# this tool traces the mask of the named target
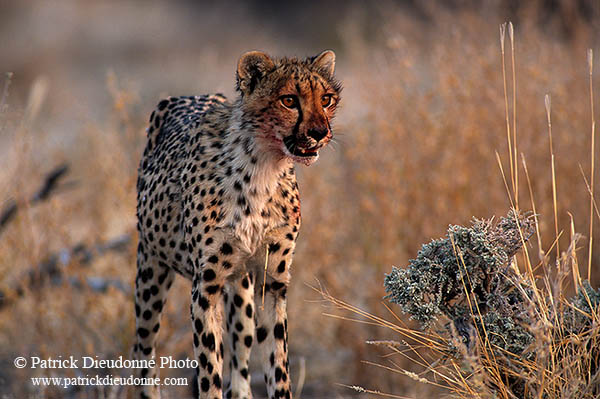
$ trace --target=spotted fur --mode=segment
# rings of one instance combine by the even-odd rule
[[[135,359],[149,359],[155,356],[155,343],[168,290],[176,273],[192,281],[191,308],[194,354],[199,363],[197,383],[200,398],[251,398],[249,362],[251,347],[256,344],[261,359],[269,398],[291,398],[287,341],[286,293],[290,279],[290,268],[301,221],[298,188],[295,177],[294,162],[310,165],[317,159],[319,150],[329,142],[332,136],[330,123],[339,101],[340,86],[333,76],[335,59],[333,52],[326,51],[317,56],[302,60],[291,58],[274,59],[261,52],[246,53],[239,60],[236,77],[239,96],[232,104],[221,94],[193,97],[170,97],[160,102],[150,117],[147,145],[139,166],[137,208],[139,238],[135,300],[136,330]],[[229,347],[231,376],[226,388],[222,368],[225,347]],[[159,398],[158,387],[137,387],[139,398]],[[255,294],[261,291],[264,282],[266,293],[264,309],[256,305]],[[156,377],[157,369],[140,369],[140,377]],[[263,269],[268,247],[268,262],[265,282]]]

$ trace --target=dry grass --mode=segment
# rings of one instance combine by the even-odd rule
[[[496,151],[496,157],[510,206],[519,210],[519,170],[523,170],[531,208],[534,214],[537,242],[528,247],[524,244],[533,233],[518,229],[524,249],[522,256],[514,256],[507,265],[515,275],[504,274],[502,278],[511,280],[512,289],[525,298],[520,321],[524,329],[534,340],[520,352],[513,352],[506,349],[516,337],[496,336],[502,328],[492,319],[482,320],[492,310],[482,310],[477,304],[472,278],[469,274],[461,251],[452,240],[457,268],[461,271],[466,306],[473,324],[472,336],[465,341],[464,331],[459,332],[447,315],[437,315],[434,327],[428,321],[421,330],[407,324],[405,317],[384,304],[391,317],[381,317],[349,302],[337,298],[321,286],[315,289],[337,310],[326,314],[335,318],[378,327],[393,333],[395,340],[374,340],[366,343],[388,349],[381,361],[365,363],[391,375],[398,374],[458,398],[596,398],[600,391],[600,355],[597,350],[600,345],[600,310],[598,294],[580,274],[585,270],[588,281],[593,277],[594,251],[593,231],[594,219],[600,219],[592,185],[595,168],[595,135],[593,81],[593,50],[588,50],[589,87],[591,119],[589,170],[591,177],[587,177],[582,165],[578,164],[589,201],[589,233],[585,260],[580,262],[577,252],[582,250],[580,243],[582,236],[576,233],[573,214],[567,211],[570,221],[564,231],[559,227],[562,201],[557,194],[559,181],[553,140],[551,99],[547,93],[544,98],[549,146],[551,195],[546,206],[552,208],[554,235],[546,233],[551,238],[544,248],[542,234],[544,218],[539,218],[532,183],[543,176],[531,177],[525,155],[517,151],[516,94],[516,80],[513,24],[501,24],[500,29],[500,47],[508,156],[503,161]],[[383,397],[404,398],[396,387],[388,393],[358,385],[344,385],[355,391]],[[507,84],[505,41],[507,29],[510,37],[512,84]],[[409,303],[402,308],[416,317],[420,314]],[[419,369],[418,374],[405,364],[407,360]],[[423,285],[433,284],[431,278],[423,277]],[[406,293],[415,289],[406,285]],[[496,343],[500,339],[505,343],[500,346]],[[367,387],[379,386],[371,382]]]
[[[334,296],[380,318],[388,312],[381,304],[383,275],[393,265],[405,265],[423,242],[442,235],[449,223],[465,223],[473,216],[501,215],[511,205],[496,157],[498,151],[513,201],[528,210],[534,197],[539,231],[519,265],[539,277],[546,265],[554,265],[557,247],[572,260],[570,228],[598,236],[598,223],[591,225],[590,196],[580,169],[580,163],[591,188],[599,176],[590,176],[591,147],[589,85],[598,86],[598,74],[587,75],[586,50],[595,45],[592,28],[580,23],[570,40],[558,40],[523,13],[515,31],[514,79],[511,46],[506,44],[506,100],[497,25],[505,19],[493,10],[452,10],[431,6],[428,19],[421,22],[391,3],[370,10],[369,18],[357,4],[339,13],[334,30],[338,41],[301,46],[286,39],[266,41],[273,53],[308,53],[331,45],[338,54],[338,74],[345,86],[343,108],[336,122],[337,142],[311,169],[300,168],[299,181],[303,204],[303,226],[298,245],[289,300],[292,380],[296,384],[301,362],[307,363],[303,397],[339,397],[353,393],[337,384],[369,386],[404,397],[436,396],[445,389],[410,381],[422,368],[399,358],[394,369],[408,369],[405,379],[360,361],[379,362],[388,350],[363,345],[369,338],[394,339],[395,332],[383,332],[375,323],[353,324],[325,317],[320,298],[309,286],[317,280]],[[79,121],[76,129],[58,135],[45,124],[62,116],[64,92],[41,78],[25,96],[11,90],[0,120],[0,186],[6,188],[0,201],[15,198],[21,207],[16,217],[0,235],[0,289],[11,301],[0,310],[0,392],[19,397],[65,397],[65,391],[35,392],[28,382],[32,370],[16,370],[11,363],[16,355],[119,357],[128,354],[133,338],[132,288],[135,268],[135,244],[84,263],[75,256],[60,266],[64,279],[25,287],[22,295],[16,290],[29,270],[34,270],[49,254],[83,243],[90,247],[127,233],[135,240],[135,183],[137,163],[143,147],[146,116],[167,87],[186,88],[182,82],[192,82],[192,92],[220,91],[241,50],[259,47],[244,29],[243,41],[229,40],[218,52],[203,48],[202,74],[194,63],[168,64],[179,73],[146,75],[163,79],[157,87],[154,79],[135,80],[136,74],[109,74],[100,83],[103,101],[112,105],[97,117],[72,116]],[[192,349],[188,315],[189,282],[178,279],[169,299],[158,350],[160,354],[191,358]],[[71,165],[70,174],[50,200],[35,205],[27,202],[46,173],[64,160]],[[591,270],[593,286],[599,286],[600,249],[597,238],[591,246],[583,237],[578,243],[586,248],[569,267]],[[552,95],[552,140],[554,159],[549,154],[544,94]],[[124,290],[111,285],[105,293],[88,288],[89,277],[121,281]],[[415,326],[401,317],[393,322],[405,333]],[[577,283],[551,295],[570,297]],[[95,392],[69,392],[70,397],[94,397]],[[186,397],[188,390],[172,391],[172,397]],[[73,76],[73,90],[85,83]],[[188,47],[171,57],[188,56]],[[164,370],[163,375],[178,375],[176,370]],[[557,225],[560,238],[553,246]],[[516,107],[512,89],[516,81]]]

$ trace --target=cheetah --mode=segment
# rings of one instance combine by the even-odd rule
[[[335,56],[333,51],[327,50],[316,56],[304,59],[271,57],[265,53],[256,51],[245,53],[238,61],[236,76],[237,99],[232,103],[222,94],[185,97],[170,97],[161,101],[151,114],[146,147],[140,162],[137,184],[137,210],[139,239],[135,285],[136,339],[132,356],[139,361],[155,358],[155,344],[168,291],[177,273],[191,281],[191,316],[199,398],[251,398],[249,360],[252,344],[256,344],[263,370],[269,398],[291,398],[287,337],[286,293],[290,279],[290,268],[301,221],[300,202],[294,164],[311,165],[318,159],[319,151],[332,140],[331,123],[340,100],[341,85],[334,76]],[[158,398],[161,394],[156,386],[137,386],[136,398]],[[223,377],[224,345],[227,345],[231,374],[226,385]],[[156,368],[141,368],[138,377],[153,378],[157,376]]]

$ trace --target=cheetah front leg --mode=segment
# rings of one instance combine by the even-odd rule
[[[252,346],[254,339],[255,324],[254,317],[254,277],[252,273],[246,273],[242,277],[230,283],[226,302],[227,320],[227,329],[229,340],[229,346],[231,357],[230,365],[231,375],[231,382],[230,387],[225,396],[226,399],[252,399],[252,394],[250,386],[249,361]]]
[[[267,386],[268,399],[281,398],[291,399],[291,382],[289,376],[289,365],[287,349],[287,327],[286,296],[287,284],[280,280],[268,278],[266,287],[268,291],[265,295],[264,310],[259,307],[257,309],[258,320],[256,334],[257,342]]]
[[[199,365],[197,371],[197,380],[200,398],[222,399],[222,362],[223,352],[221,323],[223,315],[222,295],[223,279],[215,277],[214,269],[207,268],[203,271],[197,272],[193,280],[192,287],[191,314],[193,329],[193,341],[195,357]]]
[[[198,365],[198,385],[200,399],[222,399],[223,345],[222,335],[223,325],[223,293],[225,284],[234,269],[233,265],[239,263],[239,254],[235,254],[236,249],[228,241],[226,235],[214,230],[213,235],[205,238],[202,246],[198,253],[203,253],[195,264],[195,273],[192,283],[191,318],[192,318],[194,351]],[[190,255],[199,248],[188,244]]]
[[[294,249],[294,241],[285,238],[269,246],[269,263],[265,286],[264,309],[261,303],[256,305],[257,320],[256,339],[265,377],[269,399],[282,398],[291,399],[291,383],[289,373],[286,297],[290,276],[289,268],[292,261],[292,253]],[[257,302],[261,299],[263,281],[256,284]]]

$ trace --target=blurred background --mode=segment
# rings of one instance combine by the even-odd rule
[[[336,74],[344,84],[343,101],[334,128],[336,140],[313,167],[297,166],[303,206],[303,225],[298,244],[288,305],[292,381],[305,398],[340,398],[360,395],[342,385],[355,385],[411,397],[438,397],[443,391],[365,363],[397,364],[417,372],[423,368],[366,345],[365,340],[391,337],[378,327],[327,316],[336,313],[313,288],[321,287],[334,296],[381,317],[395,318],[384,306],[383,276],[394,266],[405,266],[422,244],[444,235],[449,224],[466,224],[473,217],[504,216],[511,205],[496,154],[510,182],[499,24],[509,20],[515,25],[516,109],[513,103],[510,39],[505,41],[509,117],[516,113],[520,209],[531,210],[533,196],[540,223],[542,250],[550,252],[555,234],[550,147],[544,95],[551,94],[552,136],[556,167],[558,227],[566,246],[573,222],[575,231],[583,234],[578,254],[583,276],[587,276],[590,199],[584,176],[589,181],[592,148],[588,48],[595,49],[594,62],[600,66],[600,5],[594,0],[387,1],[243,2],[75,1],[0,1],[0,253],[0,396],[11,398],[81,398],[128,397],[124,389],[85,387],[73,389],[32,387],[30,376],[77,376],[78,371],[15,369],[15,356],[97,356],[106,360],[128,355],[134,339],[133,284],[135,273],[135,184],[138,162],[145,143],[145,124],[154,106],[164,96],[221,92],[234,98],[234,71],[239,54],[255,48],[277,55],[311,56],[329,47],[337,53]],[[169,298],[159,340],[158,355],[179,358],[193,357],[189,310],[190,282],[178,278]],[[600,284],[600,240],[596,238],[591,266],[593,286]],[[191,398],[190,386],[163,390],[166,398]],[[188,376],[191,385],[193,370],[162,370],[161,376]],[[256,398],[263,393],[261,374],[253,374]],[[538,240],[531,240],[530,251],[538,253]],[[600,89],[599,73],[593,73],[593,85]],[[521,153],[527,164],[530,185],[521,162]],[[600,237],[600,220],[596,219],[595,237]]]

